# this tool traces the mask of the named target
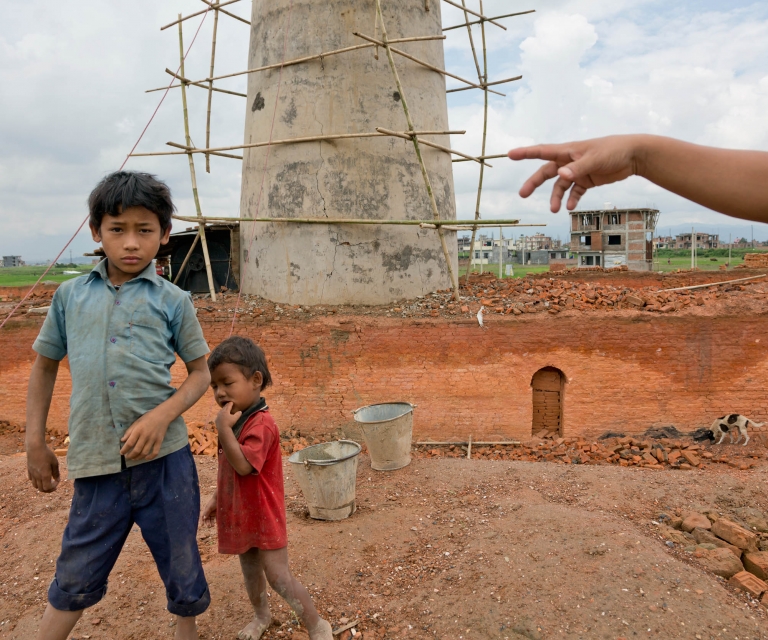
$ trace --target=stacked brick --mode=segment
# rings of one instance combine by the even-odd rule
[[[768,268],[768,252],[763,253],[749,253],[745,254],[744,259],[744,264],[746,268]]]

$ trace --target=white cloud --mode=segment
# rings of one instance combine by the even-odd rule
[[[507,32],[488,25],[486,37],[491,80],[524,74],[524,80],[499,87],[508,97],[491,96],[487,153],[502,153],[514,146],[624,132],[647,131],[720,146],[768,149],[768,8],[762,3],[683,0],[676,3],[659,0],[553,0],[512,5],[505,0],[485,0],[484,12],[490,16],[536,7],[537,13],[506,20]],[[176,68],[179,54],[176,28],[158,31],[180,11],[185,14],[201,9],[197,1],[107,3],[96,0],[81,0],[75,13],[68,4],[28,0],[4,12],[0,27],[0,165],[0,254],[17,253],[36,258],[52,257],[84,217],[87,193],[104,174],[119,167],[162,96],[143,90],[168,84],[164,67]],[[484,217],[518,217],[528,223],[548,222],[550,233],[566,236],[566,216],[549,214],[547,189],[524,201],[515,194],[536,163],[513,164],[502,157],[486,173],[482,209]],[[586,195],[584,207],[598,207],[608,200],[619,206],[655,204],[662,209],[663,227],[679,222],[718,225],[732,224],[726,217],[704,210],[636,178]],[[232,215],[239,210],[240,167],[238,161],[212,158],[213,174],[197,169],[201,195],[206,212]],[[450,144],[471,153],[480,153],[483,103],[479,91],[449,94],[451,127],[469,131]],[[193,211],[185,157],[132,159],[128,167],[157,172],[170,183],[181,211]],[[183,142],[179,94],[172,90],[143,140],[138,151],[157,150],[169,140]],[[227,144],[242,138],[243,99],[215,94],[212,143]],[[249,29],[233,20],[221,20],[217,64],[222,73],[242,69]],[[474,163],[454,164],[458,211],[465,218],[474,215],[478,168]],[[454,30],[446,42],[446,67],[466,78],[477,75],[464,30]],[[211,21],[205,22],[187,64],[187,76],[207,77]],[[192,138],[202,146],[205,100],[190,99]],[[443,4],[444,23],[463,22],[462,12]],[[86,235],[75,241],[75,253],[94,246]],[[195,18],[184,25],[187,45],[199,23]],[[246,81],[240,77],[226,86],[242,91]],[[248,15],[248,2],[232,6],[240,15]],[[768,236],[768,227],[758,226],[758,237]]]

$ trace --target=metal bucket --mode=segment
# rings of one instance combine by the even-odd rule
[[[361,447],[358,443],[348,440],[341,440],[311,446],[293,453],[288,460],[308,504],[310,517],[322,520],[339,520],[347,518],[356,510],[355,498],[357,463]]]
[[[359,424],[371,456],[371,464],[373,469],[383,471],[394,470],[407,466],[411,460],[411,449],[413,418],[413,411],[416,406],[406,402],[369,405],[358,409],[353,412],[355,421]]]

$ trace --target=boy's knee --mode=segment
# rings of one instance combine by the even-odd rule
[[[285,597],[290,591],[293,579],[288,568],[286,567],[265,567],[265,575],[271,588],[282,597]]]

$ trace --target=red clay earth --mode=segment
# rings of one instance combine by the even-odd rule
[[[722,465],[687,472],[606,466],[455,459],[414,459],[408,468],[386,473],[372,471],[368,457],[361,456],[357,478],[358,511],[343,522],[324,522],[308,519],[305,501],[289,469],[285,470],[291,569],[310,590],[320,610],[338,627],[355,620],[356,638],[529,638],[768,638],[766,611],[756,600],[701,567],[679,544],[671,549],[661,537],[660,515],[712,509],[734,520],[740,507],[766,510],[768,470],[761,460],[755,470],[741,471]],[[27,483],[24,456],[0,456],[0,638],[30,638],[40,617],[67,515],[72,486],[66,480],[54,494],[40,494]],[[114,571],[106,599],[85,613],[72,638],[143,639],[173,637],[172,618],[165,610],[164,590],[138,530],[131,534]],[[236,557],[217,555],[215,532],[202,527],[198,535],[213,598],[210,610],[200,618],[200,638],[232,638],[250,616]],[[275,621],[265,638],[307,638],[278,597],[271,595]],[[215,460],[201,455],[197,459],[204,501],[215,486]],[[739,446],[721,445],[729,453]]]

